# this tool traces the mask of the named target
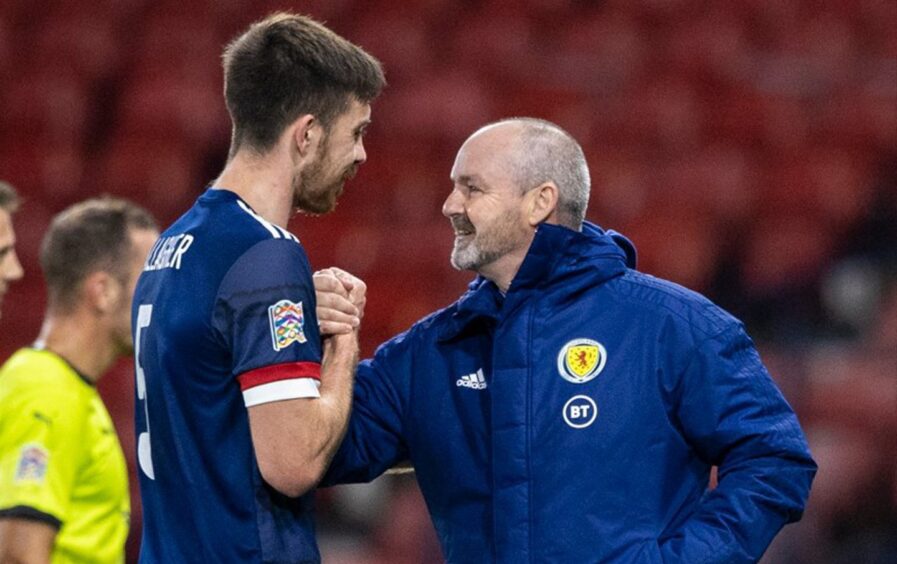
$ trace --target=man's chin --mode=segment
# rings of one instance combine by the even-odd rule
[[[308,214],[319,215],[330,213],[336,208],[338,199],[344,189],[340,186],[337,190],[328,193],[325,197],[315,198],[297,198],[294,202],[294,206],[297,210]]]
[[[470,257],[468,252],[464,252],[468,249],[462,249],[460,250],[456,248],[453,251],[450,258],[451,265],[457,270],[462,271],[468,270],[472,271],[476,271],[479,266],[478,257]]]
[[[311,204],[307,203],[307,204],[297,206],[298,211],[302,212],[309,215],[325,215],[336,209],[336,201],[323,203],[319,202]]]

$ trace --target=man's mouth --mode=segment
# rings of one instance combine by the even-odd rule
[[[465,222],[457,221],[459,222],[453,222],[453,229],[456,237],[463,237],[471,235],[475,233],[475,229],[471,223]]]

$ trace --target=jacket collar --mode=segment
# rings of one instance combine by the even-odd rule
[[[605,231],[593,223],[585,222],[581,233],[558,225],[541,224],[538,228],[530,248],[510,286],[507,295],[502,295],[494,283],[478,275],[472,282],[467,291],[456,303],[455,310],[440,332],[440,340],[448,340],[458,337],[474,322],[497,322],[503,310],[507,311],[529,295],[531,290],[552,288],[553,294],[555,285],[562,284],[563,292],[571,292],[585,284],[594,285],[623,273],[627,267],[634,268],[636,264],[636,251],[634,245],[622,235],[613,231]]]

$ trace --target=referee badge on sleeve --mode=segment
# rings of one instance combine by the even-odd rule
[[[304,321],[303,305],[301,301],[297,303],[287,300],[281,300],[268,308],[269,318],[274,350],[279,352],[295,342],[302,344],[307,341],[304,331]]]
[[[44,481],[48,466],[49,454],[47,450],[41,445],[34,443],[30,443],[23,446],[21,450],[20,455],[15,474],[15,482],[28,481],[40,483]]]

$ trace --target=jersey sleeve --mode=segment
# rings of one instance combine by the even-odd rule
[[[282,400],[319,397],[321,346],[315,310],[315,297],[310,267],[302,247],[293,240],[273,239],[258,243],[245,252],[231,267],[219,287],[212,324],[225,343],[232,356],[232,373],[239,382],[246,407]]]
[[[45,522],[58,528],[70,519],[72,492],[80,463],[78,446],[82,444],[84,424],[88,413],[79,402],[73,402],[69,394],[39,386],[29,385],[25,378],[10,397],[10,401],[4,408],[3,424],[0,430],[0,516],[23,518]],[[3,377],[14,377],[11,373]]]

